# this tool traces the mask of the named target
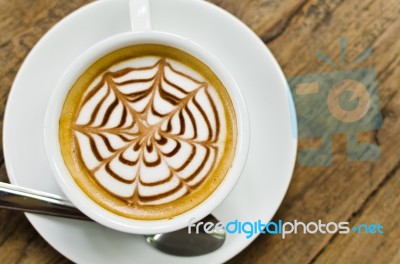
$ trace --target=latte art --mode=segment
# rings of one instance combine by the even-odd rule
[[[236,144],[236,120],[232,102],[227,91],[216,75],[203,63],[189,54],[171,47],[145,44],[123,48],[105,56],[88,68],[76,82],[71,89],[64,104],[59,127],[60,145],[64,160],[74,180],[90,198],[101,206],[117,214],[134,219],[152,220],[172,217],[187,211],[199,204],[211,195],[223,180],[229,169],[234,156]]]
[[[177,62],[163,58],[151,58],[142,58],[140,62],[131,61],[130,64],[146,64],[158,59],[154,65],[141,67],[124,67],[117,71],[104,73],[84,97],[74,129],[79,143],[79,149],[85,165],[96,180],[110,193],[125,199],[129,203],[150,204],[159,204],[173,201],[189,193],[201,184],[215,164],[218,153],[220,130],[220,116],[223,109],[217,109],[217,105],[221,105],[220,100],[206,82],[195,79],[196,73],[186,67],[182,72],[176,69]]]

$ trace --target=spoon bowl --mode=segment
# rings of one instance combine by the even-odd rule
[[[191,233],[188,228],[181,229],[174,232],[151,235],[147,235],[146,238],[147,243],[164,252],[169,254],[183,256],[196,256],[209,253],[217,249],[222,246],[225,240],[225,233],[218,232],[215,227],[219,221],[214,216],[210,214],[200,221],[205,223],[212,222],[214,228],[207,232],[203,229],[204,225],[200,225],[197,233],[195,227],[191,227]]]

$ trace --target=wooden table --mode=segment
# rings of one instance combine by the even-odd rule
[[[400,6],[396,0],[351,0],[347,1],[333,0],[212,0],[215,4],[231,12],[254,30],[274,54],[286,76],[299,76],[310,73],[331,72],[333,67],[315,57],[315,53],[319,48],[334,61],[340,61],[338,38],[347,36],[347,62],[352,61],[365,49],[371,47],[374,53],[356,67],[374,67],[376,73],[382,118],[382,127],[378,130],[359,133],[359,140],[379,145],[382,157],[376,161],[348,161],[346,154],[346,133],[333,136],[333,164],[329,166],[304,166],[297,163],[289,190],[273,220],[292,221],[296,219],[305,222],[320,220],[324,221],[348,222],[352,225],[378,223],[384,226],[384,235],[360,234],[305,234],[289,235],[285,240],[278,236],[260,235],[249,247],[232,259],[231,263],[400,263],[400,185],[400,117],[400,95],[399,91],[400,63]],[[0,0],[0,119],[4,114],[4,108],[12,82],[23,60],[34,45],[50,27],[72,11],[89,2],[85,0],[35,0],[18,0],[14,1]],[[0,210],[0,263],[70,263],[45,242],[21,213]],[[322,141],[299,138],[299,150],[318,145]],[[7,181],[3,158],[1,158],[0,180]]]

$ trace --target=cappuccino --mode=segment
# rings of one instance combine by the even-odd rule
[[[128,218],[144,220],[153,220],[170,218],[188,211],[196,206],[213,194],[223,180],[231,165],[235,154],[237,131],[236,116],[232,101],[224,85],[208,66],[188,53],[172,47],[153,44],[144,44],[131,46],[117,50],[101,58],[86,69],[71,88],[65,101],[59,123],[59,139],[64,162],[78,186],[85,192],[88,197],[104,208],[114,213]]]

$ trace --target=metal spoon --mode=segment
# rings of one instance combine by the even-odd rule
[[[82,220],[93,221],[75,207],[66,199],[60,196],[11,184],[0,182],[0,208],[36,213]],[[217,232],[217,230],[213,229],[207,233],[203,228],[204,225],[199,225],[199,233],[195,232],[194,226],[189,234],[187,227],[174,232],[159,234],[145,236],[148,243],[159,250],[169,254],[180,256],[196,256],[209,253],[221,247],[225,240],[225,233]],[[213,222],[214,229],[218,221],[214,216],[210,215],[200,221],[205,222]]]
[[[209,253],[221,247],[225,240],[225,232],[222,234],[215,229],[215,225],[220,221],[210,214],[200,221],[204,223],[211,222],[213,223],[214,229],[206,233],[202,225],[199,225],[198,234],[193,226],[191,229],[191,234],[188,233],[188,228],[184,228],[173,232],[146,236],[146,241],[153,246],[161,251],[174,255],[185,256],[196,256]]]

